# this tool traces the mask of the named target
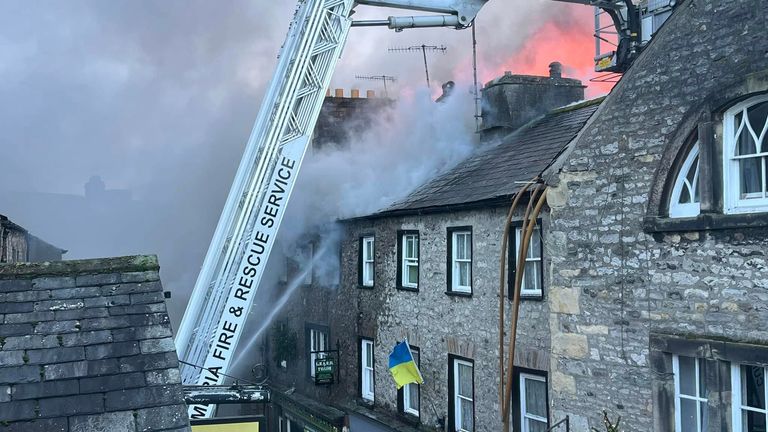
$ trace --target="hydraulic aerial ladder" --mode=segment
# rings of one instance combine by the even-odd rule
[[[182,363],[182,384],[204,386],[221,385],[228,372],[247,318],[277,236],[278,231],[334,69],[343,49],[351,26],[386,26],[397,31],[408,28],[429,27],[450,27],[458,29],[469,27],[487,0],[300,0],[280,55],[276,71],[264,98],[261,109],[249,140],[176,337],[177,350]],[[358,5],[400,8],[435,13],[427,16],[393,17],[379,21],[352,22],[351,15]],[[212,417],[214,405],[189,405],[189,415],[193,418]]]

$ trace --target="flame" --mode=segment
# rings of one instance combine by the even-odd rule
[[[499,60],[481,61],[478,65],[478,73],[480,85],[501,75],[506,71],[510,71],[514,74],[547,76],[549,72],[549,64],[558,60],[563,66],[563,77],[580,79],[586,86],[585,97],[593,98],[609,93],[615,83],[608,82],[589,82],[600,74],[594,71],[595,41],[593,34],[594,20],[593,8],[580,5],[567,5],[564,15],[543,22],[510,57]],[[462,82],[471,82],[471,59],[463,59],[454,70],[454,75]]]

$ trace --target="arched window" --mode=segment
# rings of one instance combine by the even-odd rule
[[[699,145],[697,141],[691,149],[688,154],[677,175],[670,198],[669,211],[670,218],[692,217],[697,216],[700,212],[700,200],[698,183],[699,175]]]
[[[747,100],[735,106],[726,112],[724,119],[723,153],[724,157],[724,213],[768,212],[768,139],[766,135],[768,128],[768,95],[761,95]]]

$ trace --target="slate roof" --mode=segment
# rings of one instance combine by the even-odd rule
[[[555,110],[517,130],[493,146],[479,149],[458,165],[421,186],[402,200],[377,213],[365,217],[373,218],[406,214],[425,213],[456,208],[495,204],[505,202],[519,190],[523,183],[538,175],[552,162],[583,127],[602,102],[601,98]]]
[[[0,432],[117,431],[190,431],[180,380],[177,358],[155,257],[137,256],[94,260],[6,264],[0,266],[0,408]]]

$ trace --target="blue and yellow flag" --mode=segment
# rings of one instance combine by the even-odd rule
[[[407,384],[414,383],[423,384],[423,379],[406,340],[397,344],[389,356],[389,367],[397,386],[398,390]]]

